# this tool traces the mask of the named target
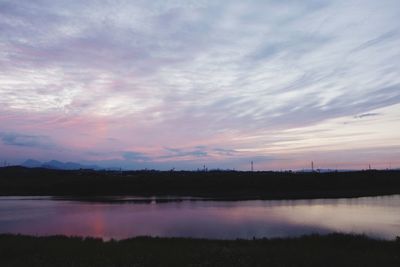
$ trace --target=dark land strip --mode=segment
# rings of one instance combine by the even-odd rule
[[[99,200],[110,201],[109,196],[139,196],[146,197],[150,196],[167,197],[156,201],[169,201],[174,200],[172,196],[180,197],[185,196],[190,196],[189,200],[196,200],[198,197],[213,200],[277,199],[299,199],[355,197],[400,194],[400,171],[391,170],[381,171],[373,170],[349,172],[311,173],[279,172],[256,172],[222,171],[197,172],[181,171],[106,171],[76,170],[72,171],[37,168],[7,167],[0,169],[0,196],[38,196],[79,197],[83,200],[97,198]]]

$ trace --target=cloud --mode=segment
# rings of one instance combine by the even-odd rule
[[[228,156],[232,156],[234,155],[239,153],[236,150],[232,149],[216,148],[214,148],[213,151],[220,155]]]
[[[125,151],[127,152],[123,152],[122,156],[125,160],[132,161],[149,161],[151,158],[147,156],[143,153],[130,151]]]
[[[0,132],[0,138],[2,142],[6,145],[12,146],[29,147],[44,149],[50,149],[55,148],[55,144],[50,140],[52,139],[46,136],[34,135],[29,135],[14,133],[8,133]]]
[[[192,157],[198,158],[207,157],[208,155],[208,153],[204,150],[204,146],[197,146],[196,148],[187,150],[188,149],[170,148],[165,148],[165,150],[167,153],[167,154],[160,157],[161,158],[173,158]]]
[[[365,114],[361,114],[354,117],[355,118],[359,119],[367,117],[371,117],[383,115],[379,113],[363,113]]]
[[[369,106],[381,107],[387,105],[389,101],[398,103],[399,99],[377,101],[368,96],[386,94],[384,81],[390,74],[392,85],[395,81],[398,52],[394,47],[399,38],[394,12],[370,0],[356,13],[354,1],[345,6],[341,1],[317,3],[312,1],[278,3],[274,1],[241,3],[236,1],[227,4],[208,2],[197,4],[181,1],[168,5],[158,2],[151,4],[118,2],[112,5],[88,1],[83,4],[77,1],[61,6],[51,1],[42,1],[43,8],[37,3],[15,3],[5,1],[3,12],[8,19],[3,21],[3,27],[14,31],[12,38],[4,33],[2,43],[6,52],[1,59],[4,64],[12,67],[5,77],[14,82],[2,86],[3,106],[15,109],[115,116],[119,114],[148,114],[166,123],[195,118],[200,126],[207,120],[213,130],[217,128],[238,129],[244,123],[261,130],[260,121],[267,121],[274,127],[290,127],[287,122],[296,116],[296,123],[311,124],[340,115],[353,114],[355,109],[368,113]],[[372,10],[376,11],[370,20],[377,23],[374,27],[356,22],[367,17]],[[355,46],[367,43],[373,43],[359,51],[353,51]],[[344,64],[340,57],[357,64]],[[358,99],[364,99],[362,105],[354,106]],[[352,24],[351,32],[341,27]],[[274,10],[269,17],[264,17],[267,10]],[[18,93],[14,89],[16,80],[19,88]],[[317,113],[322,114],[317,117],[308,115]],[[296,114],[305,114],[300,119]]]

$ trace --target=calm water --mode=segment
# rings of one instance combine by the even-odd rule
[[[126,198],[119,202],[84,202],[72,200],[58,200],[42,197],[0,197],[0,233],[17,233],[41,235],[51,235],[58,234],[102,237],[106,239],[112,238],[119,239],[142,235],[184,237],[219,238],[228,239],[260,237],[278,237],[295,236],[312,233],[344,232],[349,233],[364,233],[374,237],[392,239],[400,235],[400,195],[390,196],[347,199],[295,200],[275,201],[192,201],[185,199],[173,202],[159,202],[154,199]]]

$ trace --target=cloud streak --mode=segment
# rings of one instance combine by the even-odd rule
[[[33,148],[47,149],[51,149],[56,147],[55,145],[48,136],[32,135],[21,134],[15,133],[6,133],[0,132],[0,139],[5,145],[12,146],[26,147]]]

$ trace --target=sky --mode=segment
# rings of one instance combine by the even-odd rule
[[[396,0],[302,0],[228,1],[209,0],[155,1],[0,0],[0,160],[16,165],[30,158],[42,161],[55,160],[96,164],[103,167],[121,167],[127,169],[184,169],[211,168],[248,170],[253,160],[255,170],[305,169],[314,161],[315,168],[355,169],[400,167],[400,2]]]

